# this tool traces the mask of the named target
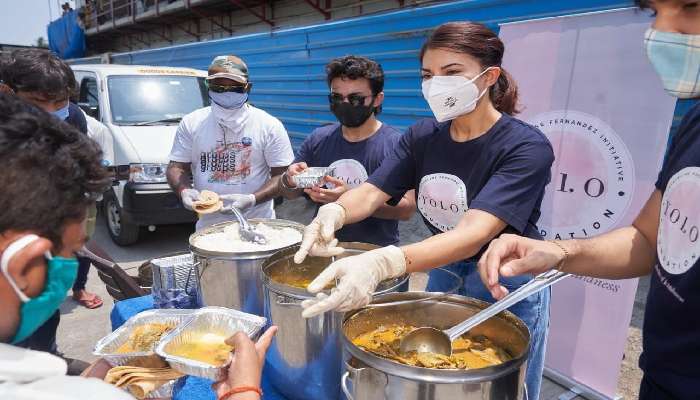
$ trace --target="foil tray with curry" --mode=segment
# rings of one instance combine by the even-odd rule
[[[188,337],[186,341],[171,344],[165,349],[171,355],[201,362],[218,367],[222,366],[227,363],[233,348],[224,342],[228,338],[225,334],[217,332],[199,332]]]
[[[400,340],[416,327],[408,325],[391,324],[380,326],[373,330],[359,335],[352,339],[353,344],[380,357],[411,366],[438,369],[474,369],[490,367],[509,361],[513,358],[503,349],[497,346],[485,336],[465,334],[453,342],[453,354],[449,356],[434,353],[412,352],[402,353],[399,349]]]
[[[202,362],[215,366],[222,366],[227,362],[233,347],[225,344],[227,336],[223,334],[214,332],[206,332],[191,336],[186,343],[185,342],[174,345],[169,349],[171,354],[177,356]],[[138,352],[147,352],[152,351],[156,343],[167,333],[173,330],[176,326],[169,324],[153,323],[135,326],[128,339],[114,352],[118,354],[126,354]]]
[[[174,324],[152,323],[140,325],[135,327],[125,342],[115,350],[115,354],[125,354],[139,352],[148,352],[152,351],[155,345],[160,339],[161,337],[175,328]]]

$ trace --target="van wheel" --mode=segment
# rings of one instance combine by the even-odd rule
[[[104,197],[104,212],[105,220],[111,239],[117,244],[121,246],[125,246],[133,244],[138,240],[140,226],[126,222],[121,217],[121,208],[113,192],[112,192]]]

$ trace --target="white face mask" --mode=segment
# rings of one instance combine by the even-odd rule
[[[238,108],[229,109],[225,108],[218,104],[212,101],[211,104],[211,111],[213,115],[219,123],[232,124],[242,124],[246,119],[248,114],[246,106],[242,106]]]
[[[422,82],[422,92],[424,97],[428,103],[438,122],[443,122],[471,112],[475,109],[478,101],[487,91],[488,87],[480,93],[474,81],[492,68],[489,67],[471,80],[462,76],[435,76],[428,80]]]

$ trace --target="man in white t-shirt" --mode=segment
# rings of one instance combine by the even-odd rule
[[[248,69],[244,62],[236,56],[217,56],[209,66],[207,81],[211,106],[194,111],[183,118],[178,128],[171,153],[167,174],[169,184],[181,198],[185,207],[192,210],[192,202],[198,200],[201,189],[218,193],[226,206],[232,205],[243,211],[247,218],[274,218],[273,201],[281,175],[291,163],[294,157],[287,132],[279,120],[265,112],[247,103],[249,93],[252,86],[248,79]],[[220,213],[201,215],[197,225],[197,229],[234,218]]]

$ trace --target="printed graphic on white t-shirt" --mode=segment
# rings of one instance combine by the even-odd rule
[[[361,163],[354,159],[341,159],[332,163],[329,167],[335,167],[334,175],[337,179],[341,180],[350,188],[355,188],[359,186],[368,179],[368,174],[365,168]]]
[[[417,206],[422,215],[426,218],[431,225],[444,232],[454,229],[458,222],[464,215],[468,209],[467,198],[467,190],[463,181],[458,177],[454,175],[441,173],[425,175],[421,180],[418,192]]]
[[[205,176],[208,183],[211,183],[236,186],[246,184],[246,179],[251,173],[251,158],[253,151],[253,141],[251,137],[246,135],[241,136],[230,134],[225,126],[219,125],[222,132],[221,137],[216,141],[215,146],[207,151],[203,149],[200,153],[199,158],[199,173]]]
[[[700,255],[700,200],[700,167],[687,167],[675,174],[669,181],[663,196],[660,213],[659,229],[657,239],[657,248],[659,263],[666,272],[676,275],[685,273],[696,264]]]

